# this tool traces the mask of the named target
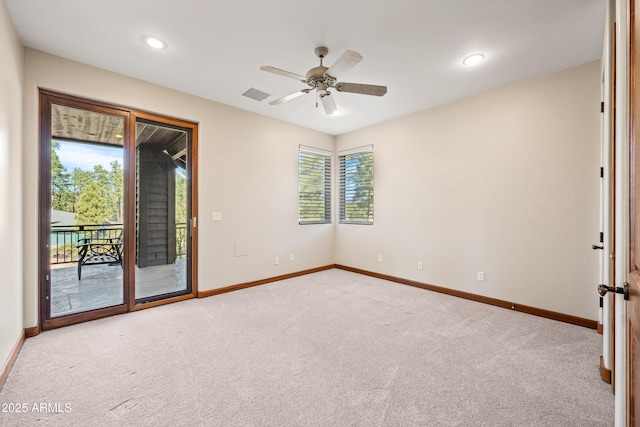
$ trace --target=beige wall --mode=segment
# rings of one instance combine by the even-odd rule
[[[36,250],[38,150],[38,87],[49,89],[199,122],[199,290],[207,290],[299,271],[333,263],[333,227],[329,225],[299,226],[297,222],[297,157],[299,143],[333,151],[333,137],[200,98],[30,49],[25,49],[24,101],[25,235],[25,324],[32,327],[37,321],[37,303]],[[248,240],[249,256],[234,257],[235,240]],[[222,213],[223,222],[211,222],[213,211]],[[289,262],[288,253],[294,253],[295,261]],[[275,256],[280,256],[280,265],[273,264]]]
[[[336,230],[335,257],[336,263],[597,320],[597,255],[590,247],[598,238],[599,150],[599,61],[516,84],[471,98],[337,137],[336,151],[369,144],[374,144],[375,218],[373,226],[339,225]],[[476,278],[477,271],[484,271],[486,280],[480,283]],[[424,262],[424,271],[417,271],[417,261]],[[383,255],[383,263],[377,263],[377,255]]]
[[[0,317],[0,370],[4,366],[11,350],[18,340],[23,329],[22,288],[23,281],[21,264],[22,264],[22,165],[21,147],[22,133],[22,105],[23,49],[15,31],[4,2],[0,2],[0,126],[0,243]]]
[[[514,85],[335,138],[210,101],[26,48],[24,78],[24,260],[25,327],[37,323],[36,231],[37,219],[37,87],[50,89],[199,122],[200,209],[199,214],[199,290],[207,290],[325,265],[333,262],[593,319],[597,319],[597,257],[590,247],[597,237],[599,142],[599,64],[593,63]],[[375,222],[374,226],[337,225],[298,226],[297,221],[297,153],[298,143],[331,150],[340,150],[373,143],[375,155]],[[249,240],[250,256],[234,257],[234,241]],[[211,212],[222,212],[223,222],[211,222]],[[484,283],[476,280],[477,270],[487,274]],[[424,262],[424,271],[416,270],[417,261]],[[295,253],[295,262],[288,262],[288,253]],[[280,265],[274,265],[274,256],[280,256]],[[377,263],[378,254],[383,255],[384,263]]]

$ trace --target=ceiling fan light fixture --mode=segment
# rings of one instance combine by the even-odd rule
[[[464,65],[468,65],[471,66],[476,65],[483,61],[485,58],[484,54],[476,53],[468,56],[464,58],[462,62]]]
[[[144,35],[142,39],[146,45],[150,47],[158,50],[167,48],[167,43],[157,37],[148,35]]]
[[[336,115],[339,110],[335,102],[334,98],[329,91],[320,94],[320,100],[327,115]]]

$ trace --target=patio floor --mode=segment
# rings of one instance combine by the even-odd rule
[[[51,317],[54,317],[121,304],[123,300],[123,269],[118,265],[101,265],[83,266],[82,271],[82,280],[78,280],[76,263],[68,264],[52,265],[51,274],[52,281],[51,304]],[[135,276],[136,298],[141,298],[179,291],[186,289],[186,263],[184,258],[180,258],[173,264],[141,268],[135,267]]]

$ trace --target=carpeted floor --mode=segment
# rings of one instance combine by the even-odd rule
[[[335,269],[199,300],[191,300],[45,332],[27,340],[0,394],[0,426],[489,426],[613,426],[613,393],[599,377],[601,338],[595,331]]]

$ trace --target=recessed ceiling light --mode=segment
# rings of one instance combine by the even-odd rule
[[[476,65],[483,61],[485,57],[483,54],[478,53],[467,56],[462,61],[464,65]]]
[[[146,45],[147,45],[155,49],[163,49],[167,48],[167,43],[162,40],[156,37],[152,36],[145,36],[142,38]]]

